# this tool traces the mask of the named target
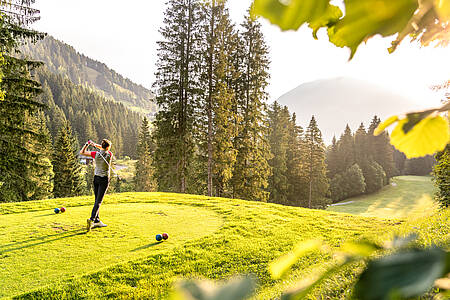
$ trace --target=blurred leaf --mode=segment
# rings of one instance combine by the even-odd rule
[[[388,127],[399,120],[398,116],[392,116],[378,125],[374,132],[374,135],[377,136],[384,132],[387,127]]]
[[[416,240],[417,240],[418,236],[416,233],[414,233],[404,237],[395,236],[393,240],[389,243],[388,244],[388,248],[392,249],[393,248],[401,248],[407,246],[412,242]]]
[[[450,21],[450,1],[446,0],[435,0],[435,7],[438,14],[440,18],[441,18],[445,21]]]
[[[237,278],[231,280],[224,285],[218,286],[211,282],[207,281],[195,281],[191,280],[182,282],[178,285],[176,293],[172,297],[173,300],[241,300],[249,298],[255,290],[256,287],[255,278],[248,276],[247,277]]]
[[[355,256],[367,257],[373,254],[374,252],[383,248],[374,243],[367,241],[362,241],[360,242],[347,242],[342,245],[340,249],[343,252],[350,255]]]
[[[392,35],[402,31],[407,25],[409,21],[418,7],[418,0],[367,0],[363,1],[357,0],[344,0],[346,9],[346,13],[344,17],[338,21],[334,26],[329,28],[328,33],[330,41],[338,47],[348,47],[351,51],[350,59],[353,57],[359,45],[364,41],[377,34],[381,34],[384,37]]]
[[[363,300],[382,299],[387,299],[394,293],[404,298],[419,296],[430,289],[435,281],[444,275],[446,260],[446,253],[442,250],[438,248],[431,248],[427,249],[416,249],[399,252],[392,255],[386,256],[369,262],[367,269],[361,275],[355,287],[355,292],[357,297]]]
[[[273,24],[279,26],[283,31],[288,30],[297,30],[300,26],[306,22],[311,24],[311,28],[316,32],[320,26],[325,26],[330,23],[336,22],[342,15],[342,13],[338,7],[330,5],[328,0],[292,0],[288,1],[270,0],[254,0],[251,11],[253,15],[261,16],[269,20]]]
[[[319,250],[323,242],[316,240],[309,240],[300,243],[296,245],[294,249],[290,252],[280,257],[271,263],[269,265],[269,271],[271,274],[273,279],[279,279],[288,272],[293,265],[303,256],[308,253],[314,251]]]
[[[442,151],[448,143],[450,138],[448,119],[438,115],[436,116],[429,116],[416,123],[416,119],[409,120],[408,118],[400,120],[391,135],[391,144],[404,153],[409,158],[419,157],[433,154],[438,151]],[[414,124],[414,128],[410,129],[411,124]]]
[[[294,289],[286,292],[282,294],[281,300],[293,300],[304,299],[313,289],[319,285],[325,280],[334,274],[340,271],[341,269],[354,261],[353,259],[348,259],[340,263],[336,264],[324,272],[312,279],[305,281],[301,283]]]

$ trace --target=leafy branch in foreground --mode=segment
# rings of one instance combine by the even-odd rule
[[[442,291],[437,297],[447,297],[450,289],[450,277],[443,277],[450,272],[450,252],[434,246],[426,248],[413,247],[409,245],[417,239],[417,235],[412,234],[405,237],[396,237],[391,241],[382,245],[366,241],[344,243],[335,255],[336,259],[327,269],[318,271],[311,278],[301,281],[297,287],[284,293],[280,299],[287,300],[303,299],[311,295],[312,291],[326,280],[343,270],[344,268],[361,262],[366,263],[366,267],[359,277],[354,287],[353,298],[365,300],[380,299],[401,299],[420,296],[427,292],[434,286]],[[250,277],[244,277],[232,280],[224,285],[217,286],[207,282],[184,281],[179,284],[172,299],[209,300],[226,300],[247,299],[255,289],[255,280]],[[317,240],[310,240],[297,244],[292,251],[277,259],[268,266],[273,279],[280,279],[285,277],[293,266],[303,257],[313,252],[320,251],[329,251],[327,246]]]
[[[339,47],[348,47],[351,51],[350,59],[353,57],[359,45],[374,36],[379,34],[385,37],[397,35],[388,51],[392,53],[406,36],[411,36],[413,40],[418,40],[422,45],[426,46],[432,43],[443,46],[447,46],[450,40],[450,1],[446,0],[368,0],[362,1],[344,0],[345,15],[338,6],[330,5],[330,0],[254,0],[252,7],[252,13],[256,16],[262,16],[283,30],[298,30],[305,22],[313,31],[313,35],[317,40],[317,31],[321,28],[327,29],[330,42]]]
[[[404,117],[398,116],[393,116],[381,123],[375,131],[373,135],[379,135],[388,127],[397,122],[397,125],[392,132],[391,137],[391,144],[404,153],[409,158],[421,157],[429,154],[433,154],[437,151],[443,151],[450,140],[449,123],[448,118],[439,115],[450,110],[450,102],[439,108],[406,114]]]

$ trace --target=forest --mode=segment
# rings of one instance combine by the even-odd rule
[[[28,95],[37,104],[33,110],[23,110],[25,131],[38,124],[42,142],[31,136],[26,149],[41,163],[38,169],[23,178],[24,186],[32,187],[29,192],[19,193],[16,189],[23,187],[13,184],[15,174],[5,178],[0,191],[3,202],[89,194],[91,176],[89,167],[78,167],[78,150],[85,141],[109,138],[113,143],[113,150],[116,156],[137,159],[135,176],[125,190],[176,192],[244,199],[315,208],[324,208],[331,203],[362,194],[374,193],[389,183],[390,178],[399,175],[429,175],[435,162],[432,156],[416,159],[408,159],[390,145],[387,132],[376,137],[372,134],[381,121],[375,116],[367,129],[363,124],[353,133],[348,126],[343,134],[328,147],[324,144],[318,124],[313,115],[307,128],[298,127],[296,116],[276,102],[271,104],[266,90],[269,82],[269,50],[259,22],[247,15],[239,26],[232,22],[225,2],[173,1],[167,6],[165,23],[160,29],[163,39],[158,42],[158,53],[156,79],[154,83],[155,103],[145,98],[154,96],[102,64],[76,52],[74,48],[51,37],[35,36],[36,43],[16,41],[14,47],[25,57],[39,58],[45,64],[37,63],[32,71],[35,96]],[[133,101],[105,87],[99,78],[107,78],[109,87],[119,85],[135,93]],[[153,120],[129,109],[130,105],[145,110],[157,106],[158,110]],[[56,167],[56,156],[68,151],[72,154],[62,160],[69,162],[66,167]],[[58,179],[62,177],[73,178],[65,183],[64,192],[58,191]],[[93,82],[92,70],[99,72]],[[17,160],[24,158],[18,153]]]

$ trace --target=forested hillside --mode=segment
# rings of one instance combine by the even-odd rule
[[[133,110],[143,112],[147,114],[153,114],[156,110],[156,104],[152,101],[154,97],[151,91],[141,86],[124,77],[108,67],[103,63],[99,62],[79,53],[71,46],[55,39],[55,38],[48,36],[35,44],[29,43],[21,47],[22,54],[29,56],[35,60],[44,62],[46,66],[52,73],[68,77],[75,84],[83,85],[99,92],[108,99],[122,103]]]
[[[126,108],[123,104],[108,100],[87,88],[73,84],[67,77],[53,74],[44,67],[37,71],[36,78],[42,85],[43,93],[39,96],[41,100],[47,107],[45,111],[47,126],[54,141],[64,120],[68,120],[80,145],[89,139],[96,141],[103,138],[107,138],[111,140],[113,144],[113,150],[116,156],[122,155],[135,156],[137,140],[137,134],[141,119],[141,115]]]

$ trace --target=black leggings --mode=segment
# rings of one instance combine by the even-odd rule
[[[94,176],[94,186],[95,202],[94,206],[92,210],[91,217],[90,219],[94,221],[94,222],[98,222],[100,221],[99,216],[99,212],[100,206],[109,184],[109,180],[108,177],[106,177]]]

